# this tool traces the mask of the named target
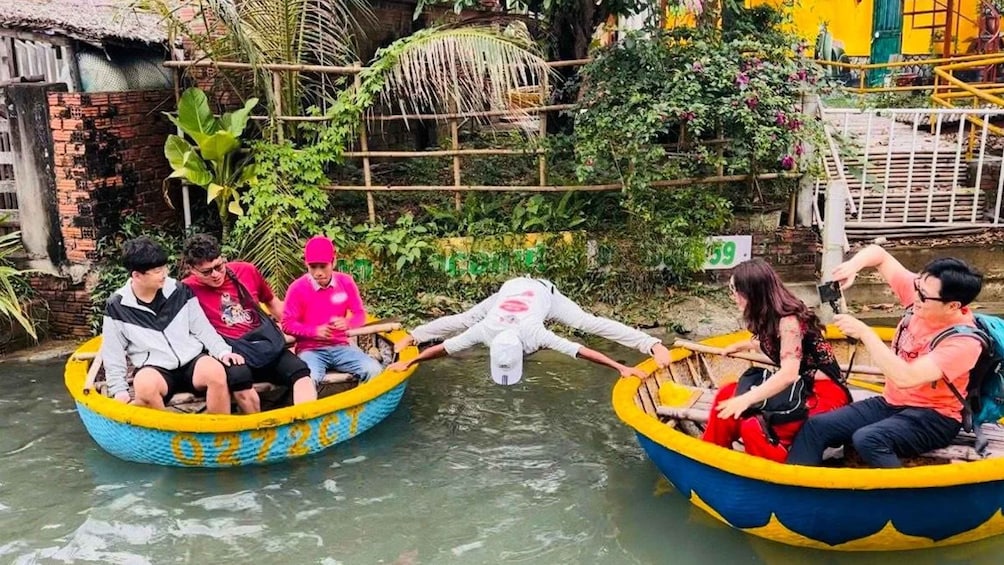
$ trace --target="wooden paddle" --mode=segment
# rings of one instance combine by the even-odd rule
[[[726,353],[724,349],[694,342],[678,339],[673,343],[674,347],[679,347],[697,352],[736,358],[772,366],[778,366],[765,355],[759,353],[745,352]],[[877,367],[857,365],[853,367],[852,373],[857,374],[884,377],[883,373]],[[840,365],[841,371],[847,371],[847,365]]]
[[[401,329],[402,325],[399,321],[378,323],[379,321],[359,327],[358,328],[350,329],[345,332],[348,337],[352,337],[377,333]]]
[[[707,422],[709,411],[693,407],[701,399],[702,391],[689,388],[671,380],[671,376],[665,379],[660,379],[656,409],[657,414],[681,420],[687,420],[697,422]],[[667,369],[661,368],[656,371],[667,371]]]
[[[102,365],[102,359],[99,352],[93,356],[93,359],[89,368],[83,388],[83,394],[88,395],[94,388],[94,384],[98,373]],[[82,354],[76,358],[80,359],[85,354]]]

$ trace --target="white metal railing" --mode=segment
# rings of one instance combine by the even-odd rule
[[[908,226],[1001,226],[1002,198],[1004,194],[1004,176],[1000,173],[1004,160],[1004,147],[996,148],[987,125],[994,119],[1004,121],[1004,109],[849,109],[827,108],[820,112],[828,126],[828,141],[833,141],[829,128],[837,129],[844,143],[843,147],[834,142],[830,150],[839,174],[833,180],[846,181],[847,195],[852,202],[847,209],[854,218],[848,218],[847,227],[903,225]]]

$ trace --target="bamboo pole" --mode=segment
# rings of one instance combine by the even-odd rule
[[[623,190],[622,183],[610,183],[608,184],[582,185],[549,185],[545,186],[531,185],[388,185],[381,186],[375,185],[369,187],[357,185],[329,185],[321,188],[331,191],[355,191],[366,190],[390,192],[397,191],[470,191],[527,192],[603,191]],[[750,180],[753,175],[731,175],[727,176],[700,177],[659,181],[655,181],[650,184],[655,187],[662,187],[685,186],[693,184],[710,184]],[[787,178],[800,178],[800,173],[763,173],[755,176],[761,180]]]
[[[270,71],[312,72],[326,74],[355,75],[369,68],[356,65],[352,66],[338,66],[274,63],[259,65],[253,65],[249,63],[226,61],[216,61],[209,59],[202,59],[193,61],[165,61],[162,65],[168,68],[213,67],[222,69],[245,70],[252,70],[259,69]],[[548,61],[544,64],[550,68],[559,68],[584,65],[592,61],[592,59],[581,59],[558,61]]]
[[[408,120],[427,121],[439,120],[492,117],[511,115],[511,110],[493,110],[490,111],[451,113],[415,114],[367,115],[364,119],[369,122],[380,121],[404,121]],[[558,104],[545,106],[525,108],[522,111],[528,114],[534,114],[568,110],[576,108],[577,104]],[[282,115],[274,118],[282,121],[305,122],[323,122],[330,121],[334,118],[327,116],[300,116]],[[267,120],[272,118],[265,116],[251,116],[250,119],[257,120]]]
[[[547,186],[547,158],[542,150],[538,158],[539,180],[539,186]],[[540,81],[540,85],[541,97],[539,102],[542,106],[549,98],[548,90],[549,90],[548,78],[546,74],[542,74]],[[539,136],[542,141],[547,136],[547,113],[541,113],[539,117]]]
[[[451,157],[467,155],[523,155],[546,154],[546,150],[542,149],[533,150],[509,149],[452,149],[448,150],[416,151],[361,151],[357,152],[347,151],[342,153],[342,157],[369,158],[411,158],[434,157]]]
[[[282,115],[282,77],[279,71],[272,71],[272,92],[274,99],[274,112],[275,116]],[[277,119],[272,119],[272,126],[275,130],[277,139],[281,143],[284,139],[283,123]]]
[[[757,353],[752,353],[740,352],[729,354],[725,354],[723,348],[715,347],[685,340],[678,339],[674,342],[673,347],[678,347],[697,352],[736,358],[767,365],[776,365],[772,360],[765,355]],[[860,374],[876,376],[885,376],[877,367],[858,365],[854,365],[851,369],[851,374]],[[846,365],[840,365],[840,370],[846,372],[848,368]]]
[[[370,224],[375,224],[375,201],[373,193],[369,188],[372,184],[372,180],[369,153],[367,130],[367,125],[364,119],[360,124],[360,132],[359,132],[361,152],[363,156],[363,165],[364,185],[367,189],[366,194],[368,214]],[[361,79],[360,74],[354,74],[354,86],[357,92],[361,87]]]
[[[451,140],[452,165],[455,191],[454,194],[454,202],[455,210],[459,212],[462,207],[461,191],[457,187],[461,187],[461,166],[459,138],[459,129],[458,118],[454,117],[449,119]],[[451,111],[456,108],[456,102],[451,99],[450,106]],[[454,75],[454,84],[456,84],[456,78]]]
[[[444,120],[454,118],[466,118],[495,117],[509,115],[513,112],[506,110],[491,110],[489,111],[455,113],[433,114],[409,114],[372,116],[368,119],[375,121],[420,120],[420,119],[431,120]],[[577,104],[555,104],[536,107],[525,108],[521,111],[530,114],[569,110],[577,107]]]

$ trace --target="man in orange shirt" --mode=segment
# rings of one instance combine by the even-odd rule
[[[794,440],[787,459],[788,464],[821,465],[824,448],[851,443],[868,465],[881,468],[896,468],[902,465],[900,457],[917,455],[949,445],[961,429],[962,405],[946,383],[951,382],[958,391],[966,391],[970,372],[981,353],[981,344],[975,339],[945,339],[932,349],[929,342],[941,331],[959,325],[976,326],[968,306],[981,291],[982,275],[960,260],[951,258],[936,259],[927,264],[919,275],[908,270],[882,247],[869,246],[836,268],[832,274],[843,288],[850,287],[860,269],[875,267],[904,306],[912,309],[912,314],[901,321],[891,349],[864,323],[848,315],[836,315],[834,322],[846,336],[859,339],[886,378],[883,395],[867,399],[809,419]]]

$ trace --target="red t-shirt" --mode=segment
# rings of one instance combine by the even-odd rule
[[[237,287],[228,275],[220,287],[211,287],[200,282],[196,276],[190,275],[183,282],[191,288],[197,298],[208,320],[221,336],[234,339],[239,338],[256,327],[260,322],[256,313],[250,304],[242,304]],[[274,299],[273,292],[256,267],[247,262],[228,262],[227,267],[245,287],[256,303],[267,303]]]

